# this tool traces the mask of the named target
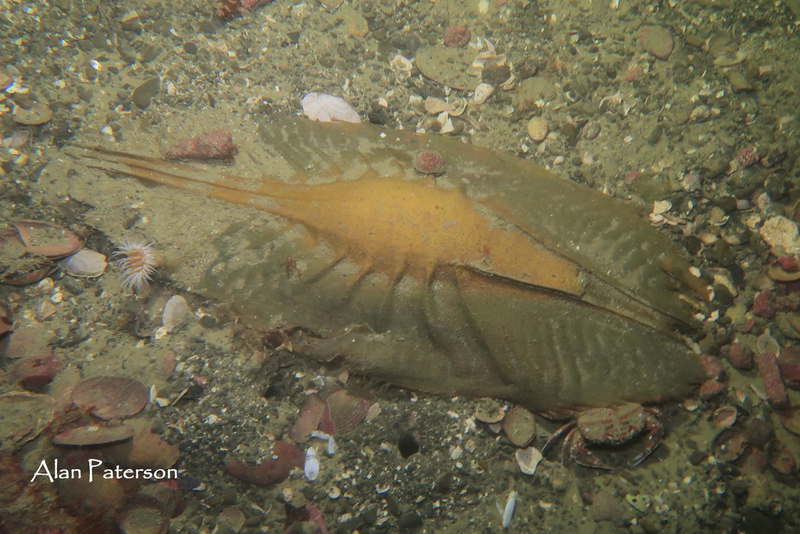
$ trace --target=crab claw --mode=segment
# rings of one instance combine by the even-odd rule
[[[629,467],[635,467],[639,465],[647,458],[658,448],[665,433],[664,427],[662,425],[656,418],[650,418],[645,427],[646,432],[645,445],[641,453],[632,458],[628,463]]]
[[[585,440],[577,429],[573,429],[565,439],[564,444],[564,450],[569,452],[570,457],[581,466],[591,468],[611,471],[613,468],[602,461],[593,453],[589,449]]]

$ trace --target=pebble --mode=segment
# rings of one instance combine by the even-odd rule
[[[770,405],[779,409],[788,407],[789,402],[786,390],[782,380],[776,356],[772,353],[765,352],[758,354],[758,369],[763,382],[767,399]]]
[[[759,233],[764,241],[770,248],[773,255],[778,256],[786,255],[795,257],[800,255],[800,234],[796,223],[787,217],[781,216],[775,216],[765,221],[759,230]]]
[[[528,122],[527,129],[528,136],[534,141],[539,142],[544,141],[549,131],[549,126],[547,120],[541,117],[534,117]]]
[[[644,50],[651,54],[657,58],[664,60],[668,59],[674,48],[674,39],[670,30],[666,27],[653,25],[644,25],[640,31],[640,42]]]
[[[400,516],[398,520],[398,526],[402,529],[417,529],[423,527],[423,521],[421,517],[415,512],[407,512]]]
[[[742,343],[736,343],[722,348],[721,354],[733,367],[739,370],[748,370],[753,368],[753,351],[746,345]]]
[[[591,508],[592,516],[595,522],[611,522],[615,521],[621,512],[619,504],[616,498],[611,494],[604,490],[600,490],[593,495]]]
[[[151,77],[143,82],[133,90],[131,99],[136,106],[141,109],[147,108],[150,104],[152,99],[158,92],[160,88],[160,81],[158,77]]]

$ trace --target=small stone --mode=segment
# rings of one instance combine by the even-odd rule
[[[135,88],[132,94],[132,101],[138,108],[143,109],[149,106],[153,97],[157,94],[160,88],[160,81],[158,77],[153,77],[148,79]]]
[[[785,384],[789,387],[795,390],[800,390],[800,347],[790,346],[782,349],[779,358],[780,373]]]
[[[422,518],[415,512],[407,512],[401,516],[398,520],[398,526],[402,529],[409,529],[409,530],[421,528],[424,524]]]
[[[753,314],[762,318],[769,318],[773,316],[776,310],[773,296],[771,292],[765,290],[756,295],[753,302]]]
[[[782,380],[776,356],[772,353],[758,353],[758,369],[765,387],[765,391],[769,404],[776,408],[784,408],[788,407],[788,396]]]
[[[640,42],[644,50],[656,57],[663,60],[668,59],[674,48],[674,39],[670,30],[666,27],[653,25],[644,25],[640,31]]]
[[[716,357],[704,354],[701,357],[701,362],[706,372],[706,379],[720,380],[722,378],[724,371],[720,359]]]
[[[611,494],[604,490],[600,490],[593,495],[591,509],[593,518],[595,522],[613,522],[617,519],[621,512],[619,504],[616,498]]]
[[[725,384],[716,380],[705,380],[701,385],[699,391],[699,395],[702,400],[706,401],[718,396],[724,392],[726,388]]]
[[[794,221],[783,216],[775,216],[765,221],[760,228],[759,232],[763,240],[770,248],[773,255],[777,256],[790,256],[795,257],[800,256],[800,237],[797,225]]]
[[[469,43],[471,36],[470,30],[464,26],[458,25],[449,25],[444,32],[444,45],[451,48],[464,48]]]

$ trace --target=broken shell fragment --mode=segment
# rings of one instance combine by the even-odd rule
[[[485,83],[481,83],[475,88],[472,100],[473,103],[479,105],[484,103],[494,92],[494,88],[492,85]]]
[[[714,411],[712,418],[712,422],[717,429],[730,428],[736,421],[738,414],[737,409],[733,406],[723,406]]]
[[[48,395],[35,394],[23,392],[10,392],[0,396],[0,447],[0,453],[9,453],[14,451],[19,447],[37,437],[53,420],[55,413],[55,400]]]
[[[432,115],[437,115],[444,112],[451,112],[455,109],[454,105],[443,100],[439,98],[428,96],[425,101],[425,111]]]
[[[528,475],[534,475],[538,465],[542,459],[542,455],[540,451],[534,447],[530,447],[522,449],[517,449],[515,453],[515,457],[521,473]]]
[[[303,112],[309,119],[322,122],[339,122],[360,123],[361,120],[357,112],[342,98],[327,94],[313,92],[303,96],[302,103]]]
[[[225,460],[225,468],[228,473],[242,481],[261,486],[269,486],[280,482],[286,479],[293,468],[300,468],[303,464],[305,455],[303,451],[294,445],[278,439],[273,443],[270,455],[259,463],[255,464],[245,463],[235,459]]]

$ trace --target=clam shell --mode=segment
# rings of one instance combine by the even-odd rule
[[[95,278],[101,276],[104,272],[107,266],[106,256],[93,250],[84,249],[79,251],[75,254],[58,262],[58,264],[67,274],[75,277],[90,278]]]

